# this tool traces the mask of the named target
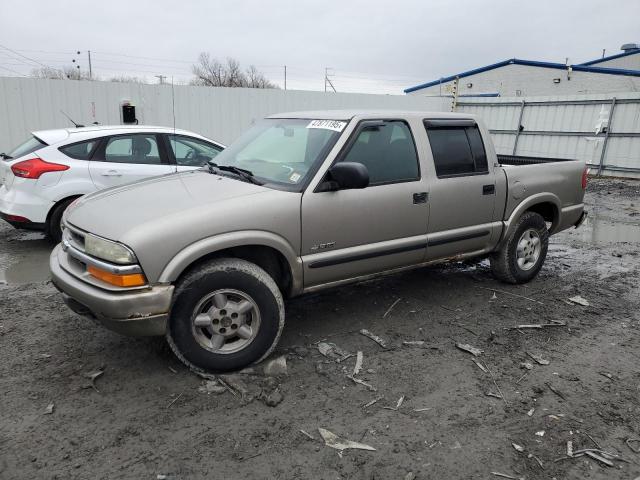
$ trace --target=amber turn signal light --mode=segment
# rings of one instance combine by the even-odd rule
[[[87,268],[88,273],[94,277],[109,284],[120,287],[134,287],[146,285],[146,280],[143,274],[139,273],[118,275],[98,268],[90,265]]]

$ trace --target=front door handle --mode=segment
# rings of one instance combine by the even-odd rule
[[[421,192],[417,193],[413,193],[413,203],[416,204],[422,204],[427,203],[428,199],[428,193],[426,192]]]
[[[495,186],[494,184],[490,184],[488,185],[483,185],[483,195],[491,195],[495,194]]]

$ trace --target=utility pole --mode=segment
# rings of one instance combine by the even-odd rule
[[[287,88],[287,67],[288,66],[284,65],[284,89],[286,92]]]
[[[155,77],[159,79],[159,84],[162,85],[164,84],[164,79],[168,78],[167,77],[163,75],[155,75]]]
[[[324,88],[325,94],[327,91],[327,85],[329,85],[335,94],[336,92],[336,90],[334,86],[329,77],[329,73],[327,72],[331,69],[327,67],[325,67],[325,74],[324,81],[325,79]]]
[[[90,50],[87,51],[88,57],[89,77],[90,80],[92,80],[92,67],[91,58],[91,54]]]

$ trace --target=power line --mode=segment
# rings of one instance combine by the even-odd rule
[[[5,46],[0,44],[0,47],[3,48],[8,51],[18,55],[21,57],[25,58],[25,59],[35,63],[46,68],[53,68],[43,63],[28,57],[20,53]]]
[[[0,69],[2,69],[16,74],[21,76],[25,76],[25,75],[17,71],[0,65]]]

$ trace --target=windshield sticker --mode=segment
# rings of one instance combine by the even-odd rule
[[[289,180],[294,183],[296,183],[300,180],[301,176],[299,173],[298,173],[295,172],[290,175]]]
[[[325,129],[332,130],[338,132],[342,132],[348,122],[332,120],[312,120],[307,126],[306,128],[310,128]]]

